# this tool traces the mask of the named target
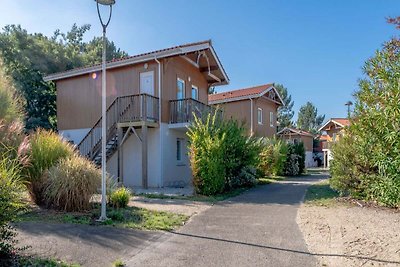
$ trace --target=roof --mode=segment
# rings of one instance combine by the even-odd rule
[[[266,84],[252,87],[223,92],[222,93],[212,94],[208,96],[209,104],[216,104],[228,102],[260,97],[264,95],[273,89],[277,96],[280,103],[277,104],[283,105],[283,101],[279,93],[275,88],[273,83],[268,83],[270,84]]]
[[[325,129],[330,123],[334,123],[334,124],[339,126],[342,127],[342,128],[350,125],[350,120],[346,118],[332,118],[326,122],[322,127],[320,127],[319,131],[321,131]]]
[[[278,132],[277,135],[287,135],[288,133],[289,132],[293,134],[296,134],[304,136],[309,136],[313,137],[314,135],[306,131],[298,129],[287,127],[285,127],[285,128]]]
[[[154,51],[131,56],[126,57],[119,59],[114,59],[106,63],[107,69],[109,69],[135,64],[152,60],[159,59],[181,55],[184,56],[190,53],[198,52],[203,51],[209,51],[209,56],[211,56],[217,65],[217,69],[213,69],[209,72],[212,74],[211,72],[220,72],[221,76],[221,82],[213,84],[214,86],[216,85],[229,84],[229,78],[226,73],[213,47],[210,39],[205,41],[190,43],[185,44]],[[54,81],[99,71],[101,70],[101,63],[90,66],[82,67],[69,70],[62,72],[51,74],[44,77],[44,81]]]

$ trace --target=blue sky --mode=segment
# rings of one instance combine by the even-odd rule
[[[317,106],[319,113],[326,114],[327,118],[345,116],[347,111],[344,103],[352,98],[352,94],[357,88],[357,81],[362,75],[361,67],[366,59],[372,56],[385,40],[396,34],[396,30],[385,22],[385,17],[400,15],[400,2],[396,0],[344,0],[340,1],[302,0],[268,0],[262,1],[246,0],[167,0],[117,0],[108,35],[116,44],[131,55],[190,42],[211,39],[216,50],[231,80],[230,85],[217,88],[218,92],[272,82],[284,84],[289,90],[295,103],[294,110],[298,111],[299,107],[310,100]],[[31,0],[0,0],[2,10],[0,18],[0,27],[9,24],[20,24],[30,32],[41,32],[50,36],[56,28],[66,32],[75,21],[78,25],[86,23],[92,24],[92,29],[87,36],[88,40],[101,34],[95,7],[94,0]]]

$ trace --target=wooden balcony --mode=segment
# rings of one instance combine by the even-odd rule
[[[170,102],[170,117],[169,124],[181,124],[185,125],[194,121],[195,116],[199,118],[205,117],[216,109],[192,98],[186,98],[188,99],[172,100]]]
[[[331,150],[333,146],[334,142],[328,141],[326,141],[322,143],[322,149],[325,150]]]

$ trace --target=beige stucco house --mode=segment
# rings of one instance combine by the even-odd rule
[[[260,137],[271,137],[275,135],[277,131],[277,108],[284,104],[278,92],[275,88],[273,84],[266,84],[264,85],[229,91],[221,93],[208,95],[208,100],[210,105],[217,106],[222,110],[224,117],[228,119],[232,118],[245,123],[245,127],[247,128],[250,135],[254,135]]]
[[[208,103],[208,91],[210,87],[228,84],[229,80],[210,40],[182,45],[107,62],[107,171],[126,186],[145,187],[184,186],[191,182],[191,173],[187,152],[186,126],[193,120],[193,113],[200,114],[212,110]],[[81,154],[98,163],[101,161],[101,64],[48,75],[45,81],[54,81],[57,89],[57,116],[59,133],[67,139],[76,144]]]
[[[322,142],[323,160],[325,169],[330,167],[330,161],[333,157],[332,156],[331,148],[333,143],[339,140],[344,133],[344,129],[350,125],[349,119],[345,118],[332,118],[326,122],[319,130],[322,134],[320,139]]]

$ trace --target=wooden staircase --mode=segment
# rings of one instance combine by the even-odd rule
[[[125,134],[127,127],[131,126],[135,127],[141,125],[146,122],[150,122],[154,123],[158,121],[158,111],[159,107],[158,102],[158,98],[147,94],[139,94],[137,95],[121,96],[116,98],[107,109],[106,114],[106,159],[108,160],[117,150],[120,142]],[[101,164],[102,152],[101,146],[102,140],[101,132],[102,126],[102,116],[99,119],[77,146],[80,153],[94,162],[99,165]],[[118,128],[122,128],[122,131],[118,131]]]

